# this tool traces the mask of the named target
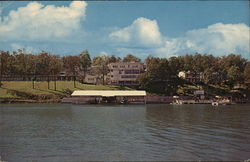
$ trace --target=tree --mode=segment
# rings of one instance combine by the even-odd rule
[[[51,57],[49,53],[42,51],[44,52],[42,52],[38,55],[37,60],[35,71],[35,74],[45,75],[49,75],[50,73],[50,58],[51,60],[50,56]]]
[[[1,50],[0,59],[0,87],[2,87],[2,81],[3,67],[3,55]]]
[[[201,54],[197,53],[193,56],[192,55],[193,60],[192,58],[192,67],[193,71],[201,72],[204,71],[204,67],[202,63],[203,57]]]
[[[240,56],[241,55],[230,54],[226,56],[223,56],[221,62],[221,66],[222,66],[226,69],[228,69],[233,66],[234,66],[238,67],[240,71],[244,71],[244,68],[247,62],[248,61]]]
[[[170,57],[169,60],[169,67],[171,71],[171,75],[173,76],[177,76],[178,74],[181,70],[181,64],[180,60],[176,57]]]
[[[208,68],[204,71],[203,78],[203,82],[206,84],[210,84],[215,83],[213,82],[217,80],[213,78],[216,76],[214,75],[215,73],[213,69],[214,68]]]
[[[215,61],[214,57],[211,55],[202,55],[198,53],[196,53],[193,57],[193,63],[192,61],[193,67],[192,69],[196,72],[203,72],[207,69],[212,67],[210,66],[213,66],[213,64]]]
[[[55,75],[59,73],[61,70],[62,72],[63,64],[63,63],[60,57],[58,56],[53,55],[50,57],[49,66],[49,74],[51,74]]]
[[[82,80],[82,84],[84,79],[85,79],[87,70],[91,65],[91,59],[88,51],[86,50],[80,53],[82,54],[79,55],[81,67],[83,70],[84,74]]]
[[[5,74],[11,73],[10,72],[11,68],[9,62],[11,61],[9,61],[11,57],[9,53],[10,52],[0,51],[0,65],[1,63],[0,68],[0,72],[1,76]]]
[[[193,63],[194,63],[193,60],[193,56],[188,54],[184,55],[186,56],[180,56],[180,58],[179,58],[182,65],[182,70],[186,71],[193,70],[193,66],[194,68]]]
[[[33,76],[36,72],[36,65],[38,61],[37,55],[30,54],[26,54],[25,56],[26,64],[26,69],[25,73],[31,75],[33,74]]]
[[[250,80],[250,62],[247,62],[247,63],[244,70],[244,80]]]
[[[72,75],[72,74],[75,75],[77,74],[78,68],[79,70],[81,63],[80,65],[80,60],[78,56],[67,56],[63,57],[63,64],[64,68],[66,71],[68,73]]]
[[[15,57],[14,62],[15,62],[14,65],[13,65],[17,74],[21,74],[22,75],[26,74],[27,69],[26,66],[27,68],[27,63],[26,59],[25,55],[26,56],[23,52],[22,54],[22,51],[18,51],[20,52],[14,54],[14,59]]]
[[[73,74],[74,83],[74,87],[76,87],[76,82],[75,84],[76,78],[76,74],[77,76],[81,65],[79,56],[65,56],[67,57],[63,57],[63,61],[64,67],[67,73],[71,74],[71,75]]]
[[[131,54],[128,54],[127,56],[123,58],[123,62],[140,62],[141,60],[140,59],[136,57]]]
[[[167,95],[168,93],[168,95],[172,94],[172,93],[176,87],[174,82],[173,82],[171,78],[172,76],[171,70],[169,67],[169,62],[167,59],[163,59],[151,57],[148,57],[146,60],[147,68],[146,72],[140,75],[138,80],[140,84],[140,88],[144,89],[150,92],[162,94]]]
[[[239,67],[238,67],[234,65],[235,66],[232,66],[228,69],[227,74],[227,78],[228,82],[231,87],[234,85],[232,84],[238,83],[241,79],[241,73]]]
[[[121,60],[121,58],[120,57],[116,57],[113,55],[110,57],[108,57],[108,62],[110,63],[114,63],[122,61]]]
[[[96,73],[100,75],[102,75],[102,82],[104,86],[105,83],[105,77],[109,71],[108,66],[108,62],[109,64],[108,59],[109,57],[105,55],[101,55],[103,56],[98,56],[93,58],[93,64],[96,68],[97,69]]]

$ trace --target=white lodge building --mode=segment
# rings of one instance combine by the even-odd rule
[[[121,85],[137,85],[139,84],[137,80],[138,76],[145,71],[145,68],[144,63],[138,62],[118,62],[116,63],[111,63],[108,65],[109,71],[108,75],[107,76],[107,82],[108,84]]]

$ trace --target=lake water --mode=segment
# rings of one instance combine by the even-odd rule
[[[214,107],[210,105],[82,105],[60,104],[2,104],[0,107],[0,148],[2,160],[19,162],[34,161],[69,161],[100,160],[104,161],[115,160],[149,160],[151,161],[160,160],[245,160],[250,159],[250,105],[235,105]]]

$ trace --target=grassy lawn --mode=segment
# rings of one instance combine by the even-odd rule
[[[56,84],[56,91],[54,88],[54,83],[52,80],[50,83],[50,89],[48,89],[48,82],[44,81],[35,82],[35,87],[33,90],[32,85],[32,81],[2,81],[2,88],[0,88],[0,98],[7,98],[5,97],[12,98],[34,98],[38,97],[43,99],[44,98],[61,98],[65,96],[68,96],[72,91],[77,90],[114,90],[125,89],[129,90],[130,88],[126,87],[122,87],[111,85],[98,85],[82,84],[78,82],[76,82],[76,88],[74,88],[74,82],[72,81],[57,81]]]

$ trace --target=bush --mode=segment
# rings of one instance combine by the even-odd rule
[[[63,89],[62,92],[68,95],[70,95],[74,92],[70,89],[68,87],[67,89]]]

